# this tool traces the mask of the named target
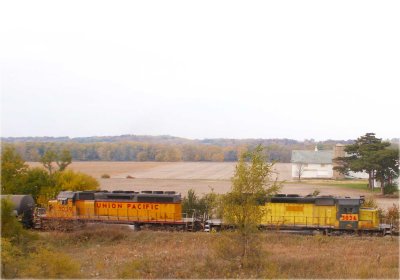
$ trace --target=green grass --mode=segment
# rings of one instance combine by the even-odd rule
[[[355,189],[366,190],[371,190],[367,187],[369,186],[365,183],[335,183],[331,184],[328,184],[331,186],[347,188]],[[376,189],[378,188],[374,189],[374,192],[380,192],[380,189]]]
[[[354,189],[360,190],[371,191],[368,187],[368,183],[367,180],[321,180],[315,179],[317,180],[306,180],[291,182],[289,183],[297,184],[301,184],[318,185],[331,186],[343,188]],[[376,188],[372,191],[375,193],[379,193],[381,192],[380,188]]]

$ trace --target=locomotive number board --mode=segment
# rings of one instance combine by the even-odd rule
[[[358,221],[358,214],[342,214],[340,220],[341,221]]]

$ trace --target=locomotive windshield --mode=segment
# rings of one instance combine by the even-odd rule
[[[63,204],[67,204],[68,199],[70,199],[74,200],[75,196],[75,193],[71,191],[62,191],[62,193],[61,191],[57,197],[57,200],[61,202]]]

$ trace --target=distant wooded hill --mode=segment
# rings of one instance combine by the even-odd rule
[[[120,136],[82,137],[75,138],[63,137],[15,137],[1,138],[2,146],[9,145],[14,146],[17,151],[21,154],[26,161],[38,161],[47,149],[52,149],[56,151],[66,149],[70,151],[74,161],[221,161],[236,161],[241,152],[260,144],[265,145],[270,161],[285,162],[290,162],[291,155],[291,151],[295,149],[308,149],[313,150],[317,144],[319,149],[331,149],[336,143],[349,144],[354,140],[329,140],[317,142],[312,139],[301,141],[290,139],[210,139],[194,140],[170,136],[152,136],[130,135],[122,135]],[[399,143],[398,139],[392,139],[392,142]]]

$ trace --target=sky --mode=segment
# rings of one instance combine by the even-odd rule
[[[63,136],[76,137],[130,134],[143,135],[169,135],[193,139],[214,138],[288,138],[300,140],[354,139],[370,131],[385,139],[399,137],[400,66],[400,1],[130,1],[0,1],[0,53],[1,137],[37,136]]]

